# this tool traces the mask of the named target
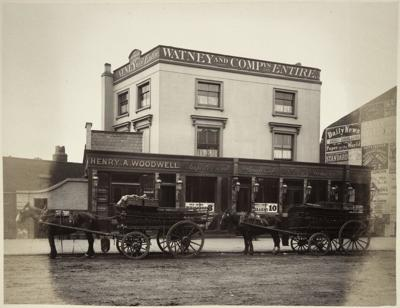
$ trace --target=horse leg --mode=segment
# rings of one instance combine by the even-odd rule
[[[248,245],[247,237],[244,233],[243,235],[244,245],[245,245],[244,254],[247,255],[248,253],[249,246]]]
[[[276,232],[271,232],[272,237],[274,242],[273,254],[276,254],[280,252],[280,238],[278,233]]]
[[[95,255],[94,248],[93,249],[94,243],[94,238],[92,233],[86,232],[86,236],[88,241],[88,249],[86,255],[89,257],[91,257]]]
[[[253,255],[254,254],[253,243],[253,238],[250,236],[248,236],[249,247],[250,255]]]
[[[55,259],[57,255],[57,252],[54,239],[54,235],[49,229],[48,234],[48,240],[50,247],[50,253],[49,257],[52,259]]]

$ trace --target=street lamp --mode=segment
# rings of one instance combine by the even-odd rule
[[[179,178],[176,182],[176,189],[180,191],[181,189],[182,191],[183,185],[183,181]]]
[[[240,190],[240,185],[241,185],[239,181],[237,180],[234,184],[234,190],[237,192],[241,191]]]
[[[307,185],[306,188],[306,196],[305,201],[308,202],[308,200],[312,191],[312,187],[311,185]]]
[[[288,189],[287,184],[283,184],[282,187],[282,194],[284,194],[284,196],[287,192],[287,187]]]
[[[162,180],[159,178],[157,178],[156,181],[155,186],[156,190],[159,190],[161,187]]]
[[[255,182],[253,186],[253,192],[256,193],[259,191],[260,184],[257,182]]]

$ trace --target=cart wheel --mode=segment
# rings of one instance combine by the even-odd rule
[[[157,244],[161,251],[165,253],[168,252],[167,238],[165,230],[161,229],[158,231],[157,238]]]
[[[304,254],[307,250],[308,252],[308,238],[305,236],[301,235],[298,235],[291,237],[290,244],[291,248],[295,251],[300,254]]]
[[[100,244],[101,242],[101,250],[103,253],[107,253],[110,249],[110,240],[107,238],[102,238]]]
[[[356,220],[351,220],[345,223],[344,223],[339,232],[339,243],[342,253],[348,254],[358,252],[364,252],[369,247],[370,241],[370,236],[368,226],[365,222],[360,221]]]
[[[117,238],[116,241],[116,247],[119,253],[122,254],[123,254],[123,252],[121,246],[122,240]]]
[[[340,248],[339,239],[337,238],[333,238],[332,240],[331,238],[331,242],[330,251],[333,253],[340,252],[341,249]]]
[[[309,248],[308,249],[309,252],[314,255],[326,255],[330,250],[330,240],[328,236],[326,234],[322,233],[314,233],[309,239],[308,244]]]
[[[121,241],[121,249],[124,255],[129,258],[134,259],[141,259],[147,256],[149,252],[150,248],[150,239],[146,235],[138,231],[134,231],[129,233],[125,234]]]
[[[169,230],[167,234],[167,244],[169,252],[175,257],[179,258],[179,257],[183,258],[192,257],[198,254],[201,250],[204,244],[204,234],[202,230],[198,225],[191,221],[180,221],[172,226]]]

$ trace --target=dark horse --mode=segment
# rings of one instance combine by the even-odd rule
[[[40,222],[40,221],[44,222],[43,226],[47,227],[47,232],[50,249],[50,258],[56,258],[57,254],[54,238],[55,235],[65,235],[73,233],[77,231],[75,228],[81,228],[89,230],[96,230],[96,220],[92,214],[84,212],[79,212],[75,213],[68,218],[64,217],[57,217],[54,213],[50,213],[50,210],[43,210],[30,205],[29,202],[18,212],[16,219],[17,223],[21,223],[28,218],[32,218],[36,221]],[[95,253],[93,248],[94,240],[93,234],[89,232],[85,232],[88,242],[88,249],[85,256],[92,257]],[[63,225],[67,226],[70,228],[65,228],[52,225],[48,225],[45,223],[60,224],[61,221]]]
[[[244,250],[244,254],[248,254],[253,255],[254,251],[253,246],[253,240],[256,236],[261,235],[266,233],[270,233],[273,239],[274,243],[273,253],[275,254],[280,251],[280,240],[279,233],[275,231],[271,231],[260,228],[261,229],[254,228],[241,224],[242,221],[249,219],[257,224],[264,226],[272,226],[278,223],[277,219],[272,217],[269,222],[265,219],[258,217],[252,213],[236,212],[228,210],[223,213],[221,220],[221,229],[228,229],[229,232],[234,232],[242,236],[244,240],[245,249]]]

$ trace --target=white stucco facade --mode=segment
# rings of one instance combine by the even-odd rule
[[[215,126],[220,127],[220,151],[219,156],[261,159],[273,159],[273,135],[272,128],[277,125],[279,130],[294,132],[293,160],[307,162],[319,162],[320,100],[321,83],[319,79],[319,69],[303,68],[318,71],[318,77],[314,80],[286,75],[268,74],[230,68],[220,69],[215,63],[205,67],[195,63],[167,63],[161,59],[139,70],[137,62],[131,61],[138,72],[133,71],[121,80],[117,77],[121,69],[115,70],[113,75],[103,76],[103,82],[107,85],[103,87],[104,114],[103,119],[103,130],[117,130],[122,127],[128,131],[134,131],[140,128],[148,129],[144,135],[144,143],[148,137],[149,148],[146,152],[165,154],[196,155],[196,125]],[[221,109],[196,108],[196,83],[199,79],[221,84]],[[295,116],[274,116],[274,89],[290,91],[296,95]],[[137,110],[138,85],[148,80],[150,84],[151,108]],[[129,91],[128,113],[123,116],[118,116],[118,93]],[[201,61],[206,62],[208,53],[197,54]],[[238,63],[233,56],[225,56],[234,64]],[[291,70],[303,67],[291,65]],[[110,87],[114,93],[109,95]],[[139,60],[146,59],[144,54]]]

